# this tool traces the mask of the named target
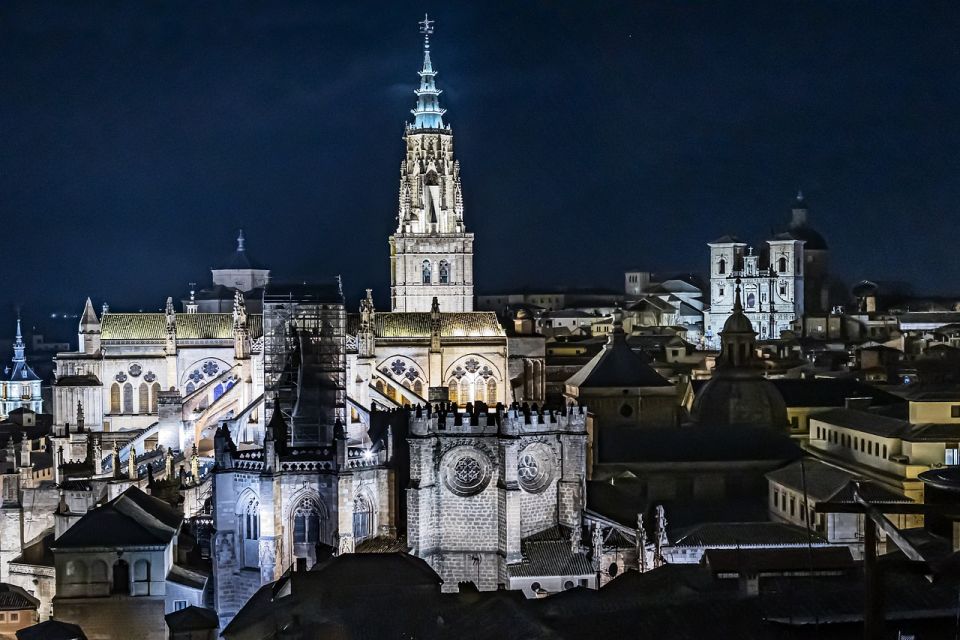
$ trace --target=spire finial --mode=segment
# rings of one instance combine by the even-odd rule
[[[733,308],[734,312],[743,312],[743,309],[741,297],[741,279],[737,278],[735,282],[735,299]]]
[[[417,129],[444,129],[442,120],[445,110],[440,107],[438,97],[441,91],[436,88],[435,81],[436,72],[433,70],[430,53],[429,37],[434,31],[434,22],[425,14],[424,19],[419,22],[421,32],[424,36],[424,48],[423,67],[419,73],[421,80],[419,88],[415,92],[418,98],[416,107],[412,112],[415,116],[413,127]]]
[[[429,37],[434,31],[433,25],[436,20],[430,20],[426,12],[423,20],[418,23],[420,26],[420,31],[424,36],[424,49],[429,50]]]
[[[237,252],[245,252],[245,238],[244,233],[242,227],[239,231],[237,239]]]

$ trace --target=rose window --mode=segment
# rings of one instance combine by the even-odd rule
[[[415,381],[419,376],[418,372],[412,368],[408,368],[404,376],[411,381]]]
[[[122,383],[126,381],[127,380],[127,376],[123,371],[119,372],[115,375],[115,379],[118,383]]]
[[[156,380],[156,376],[152,371],[148,371],[144,376],[144,380],[149,383],[151,383],[155,381]]]
[[[540,445],[534,444],[519,455],[517,471],[519,483],[523,489],[529,493],[536,493],[545,489],[549,484],[552,478],[552,470],[551,455],[548,449]]]
[[[407,368],[407,365],[403,361],[398,359],[391,363],[391,369],[395,375],[399,376],[402,375]]]
[[[210,377],[214,376],[218,373],[219,369],[218,364],[212,361],[208,361],[204,363],[203,368],[203,373]]]
[[[443,467],[442,475],[445,485],[454,493],[464,497],[474,495],[482,491],[489,484],[491,473],[491,467],[483,455],[469,447],[458,448],[462,453],[449,455]]]
[[[472,358],[467,360],[464,364],[466,370],[470,373],[476,373],[480,367],[480,363],[476,359]]]
[[[189,374],[188,378],[194,382],[199,384],[203,380],[203,376],[198,369],[196,369]]]
[[[479,465],[475,459],[468,457],[459,459],[454,468],[455,479],[458,483],[467,486],[475,485],[482,475],[482,471]]]
[[[138,377],[142,371],[142,367],[138,364],[131,364],[128,370],[130,375],[134,377]]]

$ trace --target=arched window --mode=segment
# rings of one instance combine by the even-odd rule
[[[195,390],[195,386],[194,386],[193,382],[188,382],[186,386],[186,394],[188,395],[192,394]]]
[[[355,500],[354,505],[353,528],[353,535],[356,542],[366,539],[372,535],[373,523],[373,515],[370,503],[364,496],[360,495]]]
[[[131,383],[128,382],[123,385],[123,413],[131,414],[134,413],[133,398],[133,387]]]
[[[422,264],[422,284],[430,284],[431,282],[432,272],[431,265],[429,260],[424,260]]]
[[[154,382],[151,389],[150,413],[158,413],[158,396],[161,389],[159,382]]]
[[[321,540],[321,529],[325,519],[321,517],[321,511],[319,506],[315,499],[311,498],[307,498],[300,503],[294,512],[294,544],[301,544],[306,543],[315,544]]]
[[[138,413],[147,413],[149,409],[149,386],[145,383],[140,383],[138,393],[139,398],[138,409]]]
[[[445,284],[449,283],[449,265],[447,261],[441,260],[439,264],[438,273],[439,271],[439,284]]]
[[[498,400],[497,395],[497,383],[492,377],[487,380],[486,385],[486,403],[491,406],[495,406]]]
[[[378,379],[375,382],[375,387],[378,392],[383,393],[385,392],[385,386],[382,380]]]
[[[726,272],[726,262],[725,258],[721,258],[718,262],[718,274],[725,274]]]
[[[119,383],[113,383],[111,387],[110,404],[111,409],[110,410],[112,414],[119,414],[121,411],[121,391]]]
[[[752,308],[755,306],[756,302],[756,298],[755,293],[751,292],[747,294],[747,306],[748,308]]]
[[[451,378],[448,384],[448,401],[454,404],[459,404],[460,400],[459,395],[459,384],[456,378]]]
[[[787,262],[786,257],[781,256],[778,261],[778,271],[782,273],[787,272]]]
[[[107,570],[107,566],[105,562],[101,560],[96,560],[91,564],[90,579],[90,583],[104,583],[108,582]]]
[[[69,560],[66,565],[66,582],[77,584],[87,582],[87,569],[85,564],[79,560]]]
[[[129,566],[127,562],[121,559],[116,562],[113,567],[113,584],[112,593],[117,594],[129,594],[130,590],[130,575]]]
[[[242,527],[243,525],[242,537],[246,540],[259,540],[259,502],[255,499],[251,499],[246,506],[243,516]]]
[[[421,380],[417,379],[414,383],[413,391],[419,396],[423,397],[423,384]]]
[[[213,399],[216,400],[222,396],[224,392],[224,388],[222,383],[218,383],[213,390]]]

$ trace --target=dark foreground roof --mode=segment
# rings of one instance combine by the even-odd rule
[[[48,620],[35,625],[21,629],[15,633],[17,640],[87,640],[86,636],[78,625],[52,620]]]
[[[168,629],[172,632],[184,632],[188,631],[218,629],[219,625],[219,617],[215,610],[193,606],[189,606],[184,609],[164,615]]]

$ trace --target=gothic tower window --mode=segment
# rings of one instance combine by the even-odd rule
[[[123,385],[123,413],[131,414],[134,413],[133,398],[133,388],[131,383],[128,382]]]
[[[455,378],[451,378],[448,383],[448,398],[451,403],[455,404],[459,404],[460,399],[459,396],[459,381]]]
[[[356,498],[354,505],[353,526],[353,535],[356,543],[372,536],[373,520],[373,515],[371,506],[368,500],[364,496],[360,495]]]
[[[422,397],[423,395],[423,384],[421,380],[417,379],[414,383],[413,389],[416,394]]]
[[[242,543],[243,566],[254,568],[259,566],[259,502],[255,497],[251,497],[241,509],[237,516],[240,536]]]
[[[161,389],[159,382],[153,382],[151,392],[150,413],[158,413],[158,396]]]
[[[149,389],[147,383],[140,383],[138,393],[139,398],[138,413],[146,413],[149,409]]]
[[[726,261],[724,258],[720,258],[718,262],[718,274],[725,274],[726,272]]]
[[[422,284],[431,284],[431,278],[432,274],[431,265],[429,260],[424,260],[422,264]]]
[[[321,540],[321,525],[325,524],[321,515],[319,506],[314,499],[308,498],[301,502],[294,512],[294,544],[315,544]]]
[[[447,261],[443,260],[439,262],[439,284],[449,284],[449,265]]]
[[[497,396],[497,385],[496,381],[492,378],[487,380],[486,387],[486,403],[491,406],[495,405],[498,401]]]
[[[110,411],[114,414],[119,414],[121,411],[121,391],[119,383],[113,383],[111,387],[110,406],[111,407]]]

